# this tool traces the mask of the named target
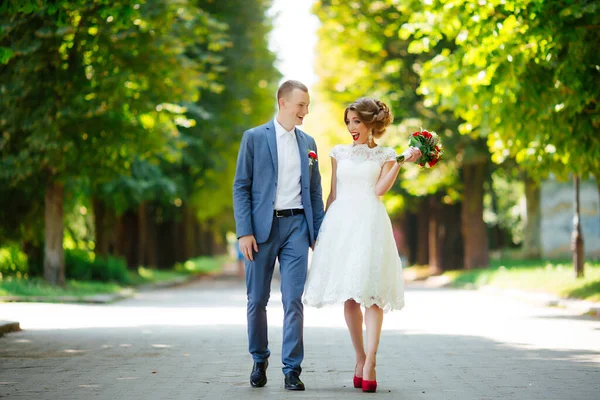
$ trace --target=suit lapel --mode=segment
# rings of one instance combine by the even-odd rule
[[[268,146],[272,159],[274,169],[276,173],[276,179],[278,172],[278,159],[277,146],[276,131],[273,119],[271,122],[267,125],[266,130],[267,140]]]
[[[295,129],[295,132],[298,145],[301,167],[301,177],[302,189],[308,186],[309,171],[308,158],[308,145],[302,133],[297,129]]]

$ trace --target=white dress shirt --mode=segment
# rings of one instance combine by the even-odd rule
[[[291,131],[286,131],[284,127],[275,118],[274,122],[276,133],[278,160],[278,177],[274,208],[276,210],[294,209],[303,208],[301,196],[301,172],[300,155],[294,127]]]

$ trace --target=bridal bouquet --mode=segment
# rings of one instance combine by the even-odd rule
[[[428,167],[430,168],[436,165],[443,155],[443,147],[439,137],[435,132],[430,132],[421,128],[421,130],[412,134],[409,140],[409,146],[418,148],[421,151],[422,155],[417,162],[421,167]],[[405,158],[404,152],[396,158],[397,162],[403,162]]]

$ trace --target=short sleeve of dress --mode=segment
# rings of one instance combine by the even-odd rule
[[[397,154],[395,150],[393,148],[389,148],[389,147],[385,149],[385,162],[394,161],[396,161]]]
[[[339,156],[339,153],[340,147],[341,146],[337,145],[335,146],[334,146],[329,155],[333,158],[337,160]]]

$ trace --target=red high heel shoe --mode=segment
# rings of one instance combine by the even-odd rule
[[[354,388],[362,388],[363,380],[363,378],[362,377],[358,377],[355,375],[354,374],[353,382]]]
[[[376,392],[377,385],[377,381],[376,380],[372,381],[364,380],[363,378],[362,383],[362,391],[364,392],[368,392],[372,393]]]

